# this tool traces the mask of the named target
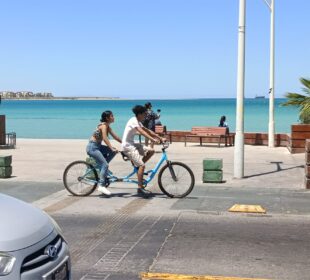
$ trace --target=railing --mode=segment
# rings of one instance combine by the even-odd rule
[[[0,145],[0,149],[11,149],[16,147],[16,133],[14,132],[9,132],[11,133],[6,133],[5,136],[5,143],[4,145]]]
[[[9,132],[11,133],[7,133],[6,136],[6,145],[7,145],[12,148],[15,148],[16,146],[16,133],[14,132]]]

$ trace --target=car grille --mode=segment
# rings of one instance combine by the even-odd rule
[[[63,241],[61,237],[59,235],[49,243],[42,248],[35,252],[25,258],[22,264],[21,269],[21,273],[34,269],[43,265],[54,259],[54,258],[51,257],[45,252],[48,245],[52,245],[56,247],[57,249],[57,254],[55,258],[57,258],[58,255],[61,250]]]

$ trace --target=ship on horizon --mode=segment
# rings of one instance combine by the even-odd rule
[[[256,94],[255,99],[265,99],[265,96],[263,95],[257,95]]]

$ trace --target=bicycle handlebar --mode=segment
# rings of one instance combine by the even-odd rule
[[[167,141],[163,142],[161,142],[162,145],[164,150],[168,148],[169,146],[169,142]]]

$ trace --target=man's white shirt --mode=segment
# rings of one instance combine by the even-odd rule
[[[139,134],[137,130],[138,127],[143,127],[142,123],[138,121],[136,117],[132,117],[127,123],[125,128],[122,140],[122,148],[127,148],[134,145],[134,137]]]

